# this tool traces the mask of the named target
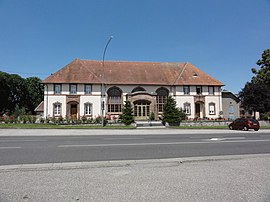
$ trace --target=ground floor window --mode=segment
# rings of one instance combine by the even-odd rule
[[[210,103],[209,106],[209,114],[211,115],[215,115],[216,114],[215,109],[215,103]]]
[[[122,106],[122,102],[121,104],[122,100],[121,97],[109,97],[108,102],[108,112],[119,112],[123,111],[121,110]]]
[[[60,116],[61,114],[61,103],[57,103],[59,102],[53,104],[53,112],[54,116]]]
[[[108,112],[111,113],[117,113],[122,111],[122,92],[120,88],[116,87],[114,87],[110,88],[107,92],[108,96]]]
[[[169,93],[168,89],[167,89],[163,87],[159,88],[156,91],[157,95],[156,99],[157,107],[158,112],[163,112],[165,103],[168,97]]]
[[[84,106],[84,114],[87,115],[92,115],[92,104],[90,103],[85,103]]]
[[[185,114],[190,115],[191,113],[191,104],[189,103],[184,103],[184,107],[183,107]]]

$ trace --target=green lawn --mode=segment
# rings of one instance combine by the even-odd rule
[[[128,126],[112,125],[107,125],[103,127],[100,125],[63,125],[45,124],[0,124],[0,128],[5,129],[9,129],[7,128],[14,129],[133,129],[136,127],[132,126]]]
[[[107,125],[103,127],[100,125],[65,125],[45,124],[14,124],[16,123],[10,124],[6,124],[2,123],[4,124],[0,124],[0,129],[135,129],[135,127],[133,126],[110,125]],[[169,128],[178,129],[228,129],[228,126],[173,126]],[[270,126],[261,126],[261,129],[270,129]]]

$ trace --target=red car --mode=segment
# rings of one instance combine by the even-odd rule
[[[246,131],[250,129],[255,129],[253,130],[258,131],[260,128],[259,122],[256,119],[252,118],[239,118],[233,121],[233,122],[229,124],[229,129],[234,130],[244,130]]]

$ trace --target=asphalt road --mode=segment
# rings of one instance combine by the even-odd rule
[[[51,163],[95,161],[122,160],[155,159],[206,156],[231,155],[270,153],[270,133],[264,131],[260,132],[247,131],[249,132],[239,131],[234,131],[230,132],[226,131],[212,131],[208,133],[200,131],[188,131],[166,130],[147,130],[147,132],[139,130],[132,130],[132,136],[129,130],[123,131],[119,130],[119,135],[110,135],[114,133],[118,134],[116,130],[112,131],[98,132],[102,134],[85,135],[89,134],[89,130],[78,130],[78,135],[58,135],[65,132],[61,130],[51,132],[60,133],[54,136],[51,135],[47,136],[51,131],[49,130],[0,130],[0,165],[32,164]],[[23,133],[21,136],[16,135]],[[33,131],[38,134],[33,134]]]

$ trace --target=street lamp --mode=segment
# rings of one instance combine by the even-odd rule
[[[110,42],[113,38],[113,36],[110,36],[110,37],[104,49],[103,55],[102,66],[103,70],[102,79],[101,96],[101,104],[102,120],[102,126],[104,126],[104,120],[105,104],[105,86],[104,81],[105,83],[104,78],[105,80],[104,76],[105,72],[104,65],[105,56],[107,48]]]

